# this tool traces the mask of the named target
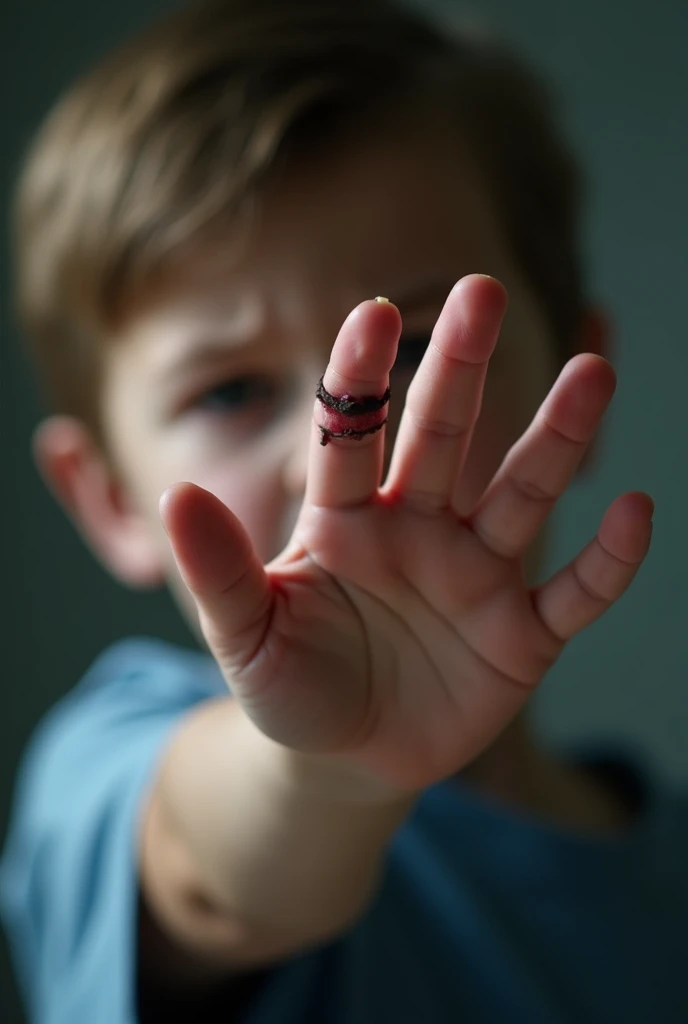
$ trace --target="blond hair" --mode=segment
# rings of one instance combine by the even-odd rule
[[[116,52],[75,85],[55,107],[35,139],[18,186],[15,223],[18,314],[49,395],[58,410],[83,418],[99,437],[103,337],[135,293],[176,249],[201,235],[220,218],[231,218],[266,177],[295,136],[318,140],[326,124],[328,137],[336,141],[338,123],[423,95],[431,102],[456,110],[490,188],[511,250],[546,312],[562,355],[566,353],[578,325],[583,300],[576,240],[581,187],[575,162],[553,126],[548,102],[539,82],[497,43],[473,34],[440,27],[411,9],[381,0],[203,0],[157,23]]]

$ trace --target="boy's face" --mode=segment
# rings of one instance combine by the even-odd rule
[[[429,123],[385,124],[365,138],[312,161],[297,162],[265,191],[248,245],[233,257],[220,241],[188,250],[158,288],[150,291],[109,347],[103,420],[119,475],[120,516],[102,517],[105,529],[127,531],[133,515],[138,520],[136,544],[145,546],[146,578],[152,565],[167,578],[189,612],[193,605],[176,575],[170,550],[158,517],[158,498],[170,484],[187,479],[213,492],[241,519],[264,562],[276,555],[288,540],[303,494],[310,422],[315,389],[342,321],[359,301],[383,294],[400,306],[404,327],[398,361],[391,380],[392,400],[386,439],[391,450],[406,391],[445,298],[458,278],[469,272],[485,272],[499,278],[509,290],[510,306],[488,377],[482,412],[464,475],[464,509],[468,513],[508,450],[527,426],[558,371],[544,315],[506,247],[487,196],[459,140]],[[132,582],[138,582],[131,551],[124,570],[115,557],[109,567]],[[127,544],[126,531],[113,549]]]

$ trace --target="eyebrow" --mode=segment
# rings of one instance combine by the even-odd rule
[[[226,364],[229,357],[248,349],[255,344],[256,338],[250,334],[242,335],[219,331],[211,334],[190,335],[180,344],[173,357],[166,361],[161,360],[158,369],[160,383],[164,386],[170,383],[190,366],[196,364],[203,365],[204,370]]]
[[[251,349],[259,338],[258,334],[248,333],[244,334],[218,330],[217,332],[188,336],[180,343],[177,353],[167,362],[161,361],[159,369],[161,385],[168,384],[191,365],[197,363],[207,370],[216,365],[225,365],[229,356]],[[399,290],[391,289],[389,296],[403,316],[430,306],[443,305],[460,275],[451,277],[445,276],[429,280],[417,286]]]

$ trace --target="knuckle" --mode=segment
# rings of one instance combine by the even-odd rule
[[[573,574],[578,585],[588,598],[599,604],[609,604],[613,598],[607,597],[599,592],[590,581],[586,579],[578,562],[574,562],[573,567]]]
[[[440,419],[417,414],[411,411],[411,417],[414,427],[422,433],[443,439],[456,439],[465,435],[471,426],[463,423],[459,424]]]
[[[557,500],[558,494],[554,493],[535,481],[513,475],[510,479],[511,484],[516,491],[528,500],[540,503],[552,503]]]

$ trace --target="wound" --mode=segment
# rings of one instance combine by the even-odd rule
[[[386,408],[390,398],[389,387],[382,396],[362,396],[358,397],[348,394],[337,397],[328,392],[324,385],[324,378],[321,378],[315,394],[322,406],[322,422],[318,424],[321,434],[321,445],[325,446],[331,438],[359,440],[368,434],[374,433],[381,429],[387,421]]]

